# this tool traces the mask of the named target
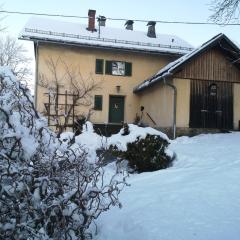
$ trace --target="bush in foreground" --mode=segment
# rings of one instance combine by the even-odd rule
[[[153,135],[147,134],[145,138],[138,137],[135,141],[127,144],[127,150],[125,151],[119,150],[116,146],[112,147],[113,154],[121,158],[125,159],[129,161],[129,167],[138,172],[147,172],[154,171],[167,168],[171,166],[174,157],[166,153],[167,148],[169,144],[167,140],[158,135]]]
[[[121,207],[118,196],[125,183],[124,179],[119,179],[119,175],[115,175],[106,183],[100,161],[94,161],[90,163],[87,160],[87,151],[75,142],[75,135],[67,142],[57,138],[55,134],[46,127],[46,122],[35,109],[29,92],[24,85],[17,81],[10,71],[0,68],[0,239],[45,239],[71,240],[92,238],[88,229],[92,222],[103,212],[115,205]]]

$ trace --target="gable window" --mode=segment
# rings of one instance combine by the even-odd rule
[[[102,110],[102,95],[95,95],[94,98],[94,110]]]
[[[102,59],[96,59],[96,63],[95,72],[97,74],[103,74],[103,70],[104,60]]]
[[[113,75],[118,76],[131,76],[132,74],[132,63],[120,61],[106,61],[105,70],[105,74]]]
[[[210,85],[209,88],[209,94],[210,96],[214,96],[214,98],[217,94],[217,85],[214,83]]]

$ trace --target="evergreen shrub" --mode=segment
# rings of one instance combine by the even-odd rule
[[[174,159],[174,155],[170,157],[166,152],[169,142],[158,135],[153,135],[147,134],[145,139],[139,137],[133,142],[127,144],[127,150],[123,151],[119,150],[116,146],[112,146],[112,150],[114,155],[123,159],[128,160],[130,168],[140,173],[143,172],[149,172],[167,168],[171,166]]]

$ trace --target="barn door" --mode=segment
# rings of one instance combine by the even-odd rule
[[[190,127],[197,128],[206,128],[229,129],[233,129],[233,104],[232,87],[232,83],[222,82],[205,81],[191,80],[191,88],[190,111]]]

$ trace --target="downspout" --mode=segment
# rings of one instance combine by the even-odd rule
[[[38,57],[38,49],[39,45],[38,41],[36,41],[35,46],[35,79],[34,94],[34,104],[36,109],[37,107],[37,95],[38,79],[38,62],[39,64]]]
[[[172,75],[170,74],[165,74],[167,75],[163,76],[164,84],[172,88],[172,89],[174,93],[173,109],[173,120],[172,127],[173,139],[177,138],[176,137],[176,113],[177,97],[177,89],[174,85],[169,83],[166,78]]]

